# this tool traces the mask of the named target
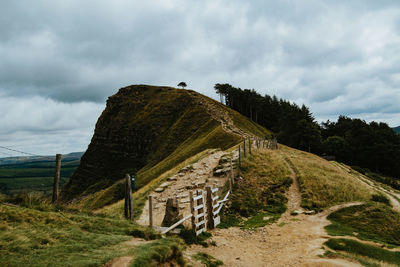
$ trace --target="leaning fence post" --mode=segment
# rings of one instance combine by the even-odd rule
[[[244,155],[242,156],[246,157],[246,138],[244,138],[243,141],[243,153]]]
[[[234,176],[233,165],[232,158],[230,159],[230,163],[231,175],[232,183],[234,183]]]
[[[251,141],[251,137],[248,137],[249,150],[249,154],[251,154],[251,148],[252,144]]]
[[[128,216],[130,220],[133,220],[133,210],[132,195],[131,178],[129,174],[126,174],[125,178],[126,180],[126,185],[127,193],[126,198],[127,196],[128,212]]]
[[[238,151],[238,155],[239,153],[238,158],[239,167],[241,167],[241,147],[239,144]]]
[[[128,184],[125,178],[125,195],[124,200],[125,198],[124,205],[124,212],[125,218],[128,218],[129,217],[128,204]]]
[[[207,215],[207,228],[209,229],[213,229],[214,227],[213,213],[212,196],[212,191],[210,186],[207,186],[206,189],[206,197]]]
[[[191,220],[191,226],[194,231],[195,229],[195,214],[194,207],[193,192],[191,191],[189,191],[190,203],[190,210],[192,215]]]
[[[149,195],[149,227],[152,228],[153,228],[153,196],[151,195]]]
[[[61,163],[61,154],[56,154],[56,162],[54,179],[53,186],[53,190],[52,203],[54,203],[57,201],[59,193],[58,191],[60,175]]]

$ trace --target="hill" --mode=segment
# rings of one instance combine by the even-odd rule
[[[400,126],[396,127],[393,128],[393,129],[395,132],[400,134]]]
[[[90,203],[90,207],[100,207],[122,198],[123,194],[123,185],[119,183],[126,173],[135,174],[137,189],[142,187],[163,173],[189,158],[207,149],[218,148],[224,150],[238,143],[244,136],[253,135],[262,137],[269,136],[270,132],[236,112],[213,100],[194,91],[177,89],[173,88],[142,85],[134,85],[119,89],[118,93],[109,98],[105,109],[96,123],[95,131],[88,149],[82,157],[80,165],[67,183],[63,187],[61,192],[63,200],[69,201],[78,197],[89,196],[106,189],[95,199],[101,203]]]
[[[48,200],[30,193],[16,198],[0,199],[0,265],[11,266],[29,265],[34,266],[54,265],[59,266],[159,266],[217,266],[223,264],[227,266],[356,266],[380,266],[400,263],[399,243],[400,205],[400,191],[390,187],[386,178],[358,167],[350,167],[342,163],[326,160],[316,155],[279,144],[277,148],[252,145],[252,153],[241,151],[241,165],[238,164],[238,144],[242,144],[243,138],[251,136],[270,137],[270,132],[217,102],[190,90],[180,90],[172,88],[138,85],[123,88],[108,100],[107,106],[96,125],[95,133],[79,167],[62,190],[64,201],[51,205]],[[179,200],[179,214],[186,217],[190,211],[190,191],[204,190],[205,186],[218,186],[218,199],[222,199],[230,188],[228,179],[233,173],[224,166],[232,160],[234,183],[221,214],[221,223],[218,228],[196,237],[193,231],[189,230],[190,221],[185,222],[178,236],[164,236],[148,227],[149,210],[148,195],[152,194],[154,223],[156,229],[162,224],[168,198],[175,197]],[[134,223],[124,218],[123,185],[120,180],[126,172],[134,173],[139,186],[133,194]]]
[[[53,184],[55,163],[55,156],[26,156],[22,157],[9,157],[0,159],[0,193],[9,195],[24,192],[40,192],[46,194],[51,192]],[[60,185],[63,185],[69,178],[79,164],[80,158],[83,153],[81,152],[75,152],[63,155],[62,156],[62,164],[60,181]]]

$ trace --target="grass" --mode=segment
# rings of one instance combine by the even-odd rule
[[[205,247],[207,247],[210,245],[205,241],[212,236],[211,233],[207,232],[203,232],[199,235],[197,236],[194,230],[190,229],[182,228],[180,234],[179,232],[179,237],[181,237],[187,245],[196,244],[201,245]]]
[[[387,185],[392,188],[395,189],[400,190],[400,180],[398,179],[382,175],[381,174],[375,173],[368,169],[359,167],[357,166],[351,166],[352,169],[366,176],[374,181]]]
[[[140,217],[141,213],[149,194],[157,187],[169,177],[175,174],[182,168],[186,166],[194,163],[198,161],[213,151],[211,150],[205,150],[201,152],[190,158],[189,158],[177,165],[173,168],[165,172],[155,179],[154,179],[145,186],[134,192],[132,196],[133,202],[134,218],[137,219]],[[118,201],[118,202],[108,206],[106,206],[96,211],[105,215],[115,217],[122,218],[124,211],[124,201]],[[101,198],[100,191],[99,196],[95,195],[95,197]]]
[[[111,144],[124,146],[118,154],[113,154],[115,150],[99,152],[102,144],[90,145],[82,160],[81,166],[62,190],[62,198],[67,200],[79,196],[90,196],[102,190],[101,197],[88,197],[84,199],[89,201],[88,208],[96,209],[115,202],[124,197],[119,192],[118,183],[125,173],[135,173],[137,189],[140,189],[167,171],[191,157],[207,149],[228,149],[241,141],[240,136],[224,131],[220,122],[216,120],[205,110],[206,102],[222,112],[230,114],[233,122],[243,130],[253,135],[262,136],[269,136],[269,131],[212,99],[199,94],[195,99],[186,91],[172,88],[148,86],[135,86],[121,89],[119,93],[111,97],[108,106],[99,119],[94,138],[99,138],[105,147]],[[108,179],[100,179],[78,170],[86,167],[93,172],[102,173]],[[117,135],[115,140],[121,140],[120,136],[126,136],[130,141],[129,145],[122,143],[114,144],[113,134]],[[128,150],[134,147],[146,148],[146,151],[136,150]],[[102,133],[107,129],[114,129],[113,133]],[[135,135],[138,130],[143,138],[139,138]],[[142,139],[146,139],[146,144],[140,144]],[[99,127],[106,124],[108,127]],[[114,102],[119,104],[109,104]]]
[[[205,253],[200,252],[195,255],[192,257],[203,264],[208,267],[216,267],[224,264],[223,263],[221,260],[216,259],[210,255]]]
[[[325,227],[327,231],[330,235],[349,236],[355,236],[360,239],[369,240],[376,242],[398,246],[400,246],[400,214],[392,210],[389,206],[379,203],[368,203],[366,204],[349,207],[334,212],[327,217],[333,223]]]
[[[159,266],[164,263],[169,263],[168,266],[177,266],[175,265],[184,266],[185,263],[182,252],[183,250],[183,245],[181,240],[176,238],[167,237],[163,239],[157,240],[148,244],[143,245],[139,247],[134,251],[135,255],[135,259],[131,265],[132,267],[153,266]]]
[[[372,191],[364,184],[347,172],[340,169],[332,163],[312,154],[287,147],[280,144],[280,151],[282,151],[288,161],[293,167],[299,179],[302,196],[302,201],[301,206],[306,209],[320,211],[328,207],[345,202],[360,201],[367,201],[371,199]]]
[[[363,244],[354,240],[339,238],[341,239],[330,239],[324,244],[328,247],[332,249],[337,251],[341,251],[355,255],[363,256],[377,260],[398,265],[400,265],[400,252],[395,252],[367,244]]]
[[[131,253],[121,244],[134,236],[143,237],[149,239],[158,237],[157,233],[125,220],[114,219],[82,213],[74,213],[62,211],[42,211],[23,207],[0,204],[0,266],[98,266],[105,263],[114,257],[121,256]]]
[[[54,161],[37,161],[33,162],[28,162],[8,164],[0,165],[0,193],[11,195],[26,192],[39,191],[45,194],[51,192],[53,183],[55,165]],[[67,160],[62,162],[60,182],[61,187],[68,179],[79,164],[79,160],[75,160],[69,161]]]
[[[260,227],[275,221],[286,209],[286,200],[285,193],[291,184],[292,180],[290,173],[280,154],[276,151],[272,150],[256,150],[244,160],[239,174],[244,178],[239,180],[234,184],[233,193],[228,204],[229,209],[225,209],[221,217],[221,224],[218,226],[222,228],[234,226],[240,226],[243,228],[250,229]],[[249,219],[243,221],[243,217]]]

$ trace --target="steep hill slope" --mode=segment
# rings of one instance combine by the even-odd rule
[[[183,90],[167,87],[161,87],[142,85],[135,85],[120,89],[118,93],[108,99],[106,108],[98,120],[92,140],[81,160],[81,164],[63,188],[61,192],[63,200],[71,200],[80,196],[86,196],[104,189],[109,188],[102,197],[102,203],[96,203],[95,207],[110,203],[122,197],[123,191],[122,184],[117,184],[123,177],[125,173],[134,173],[136,177],[136,184],[139,189],[164,172],[190,157],[206,149],[213,148],[225,149],[239,142],[243,136],[249,135],[266,136],[270,134],[267,130],[249,120],[238,113],[211,99],[193,91]]]

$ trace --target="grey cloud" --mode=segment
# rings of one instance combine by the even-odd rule
[[[158,1],[58,1],[40,0],[34,1],[3,1],[0,6],[0,99],[11,99],[17,105],[31,98],[31,104],[43,105],[43,99],[49,99],[53,108],[62,107],[64,111],[80,106],[103,105],[106,98],[119,88],[131,84],[143,83],[174,86],[181,81],[186,81],[188,87],[215,98],[213,85],[218,82],[227,82],[242,88],[254,88],[262,94],[276,95],[309,106],[317,119],[327,118],[334,119],[340,114],[362,116],[389,121],[395,126],[400,124],[399,112],[400,62],[400,4],[396,1],[321,1],[317,0],[297,1],[226,1],[186,1],[180,0]],[[53,119],[50,112],[33,113],[30,120],[41,126],[31,126],[28,120],[20,124],[7,124],[9,120],[4,118],[4,138],[14,132],[22,136],[41,131],[56,135],[63,131],[69,131],[63,126],[51,128],[46,120],[36,120],[35,118]],[[98,111],[86,110],[88,120],[81,123],[88,129],[94,125]],[[78,133],[76,124],[66,123],[74,135]],[[88,134],[77,138],[81,144],[87,141]],[[24,113],[18,110],[12,110],[19,116]]]

